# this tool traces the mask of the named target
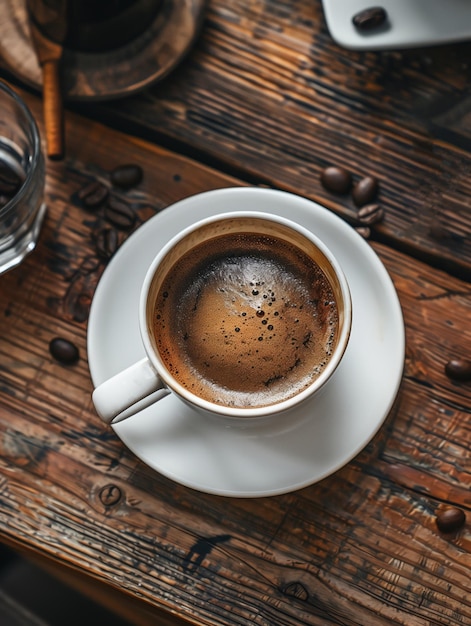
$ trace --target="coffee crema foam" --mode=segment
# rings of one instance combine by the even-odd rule
[[[319,375],[329,360],[338,335],[338,311],[331,286],[319,266],[304,252],[280,238],[249,233],[223,235],[197,246],[186,254],[173,266],[158,293],[153,314],[153,331],[158,351],[167,368],[180,384],[199,397],[222,406],[244,408],[264,407],[289,399],[308,387]]]

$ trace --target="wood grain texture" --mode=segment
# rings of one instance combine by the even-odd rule
[[[389,271],[398,291],[406,322],[407,348],[404,378],[396,405],[379,433],[355,459],[331,477],[300,491],[272,498],[230,499],[200,493],[176,484],[149,469],[128,451],[110,429],[103,425],[93,411],[86,348],[87,320],[77,302],[89,302],[106,263],[95,252],[92,234],[101,218],[78,204],[77,191],[90,179],[109,183],[109,171],[118,164],[132,162],[145,168],[142,185],[120,196],[134,205],[141,222],[178,199],[207,189],[243,184],[238,180],[151,144],[116,133],[99,124],[67,113],[68,152],[65,161],[48,164],[47,195],[49,211],[38,248],[20,267],[2,277],[0,295],[0,540],[81,578],[98,590],[101,585],[142,607],[134,612],[135,624],[150,625],[149,611],[167,615],[169,624],[288,626],[465,625],[471,623],[469,576],[471,564],[471,459],[470,436],[471,388],[469,383],[454,383],[445,376],[444,365],[451,356],[468,356],[471,344],[471,285],[380,243],[372,244]],[[50,358],[48,342],[59,334],[79,346],[81,357],[77,365],[65,368]],[[466,510],[466,527],[449,536],[437,531],[435,515],[449,503]],[[41,100],[25,95],[40,125]],[[113,492],[109,505],[102,494]]]
[[[355,52],[342,49],[333,42],[327,30],[320,0],[300,0],[291,5],[281,0],[265,0],[259,3],[215,0],[209,4],[201,35],[189,57],[164,81],[127,100],[81,109],[107,123],[194,155],[249,182],[261,183],[299,193],[325,204],[352,222],[357,212],[349,196],[336,196],[323,190],[319,178],[322,168],[333,163],[349,169],[357,180],[365,175],[374,175],[380,180],[380,201],[387,213],[385,221],[378,227],[374,237],[445,267],[467,279],[471,275],[470,198],[471,193],[469,151],[471,146],[470,43],[407,51]]]
[[[56,61],[46,61],[43,65],[43,99],[44,119],[47,149],[47,157],[54,159],[58,159],[62,158],[64,151],[63,122],[63,108],[60,82],[59,63]]]

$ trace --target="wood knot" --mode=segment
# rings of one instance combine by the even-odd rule
[[[108,507],[116,505],[121,499],[123,494],[121,490],[118,486],[111,484],[105,486],[100,490],[99,494],[99,498],[102,503],[103,504]]]
[[[284,586],[281,590],[285,595],[296,598],[303,601],[307,601],[309,597],[309,594],[306,588],[301,582],[295,581],[296,582],[291,582]]]

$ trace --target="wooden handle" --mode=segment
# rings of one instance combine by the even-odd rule
[[[59,159],[63,157],[64,143],[63,132],[64,134],[63,114],[62,97],[59,78],[59,62],[56,60],[44,61],[43,68],[43,96],[44,118],[47,148],[47,153],[50,159]]]

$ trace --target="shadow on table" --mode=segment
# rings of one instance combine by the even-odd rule
[[[4,547],[0,545],[0,626],[70,626],[104,626],[132,626],[129,622],[118,617],[101,606],[78,593],[37,567],[31,564]]]

